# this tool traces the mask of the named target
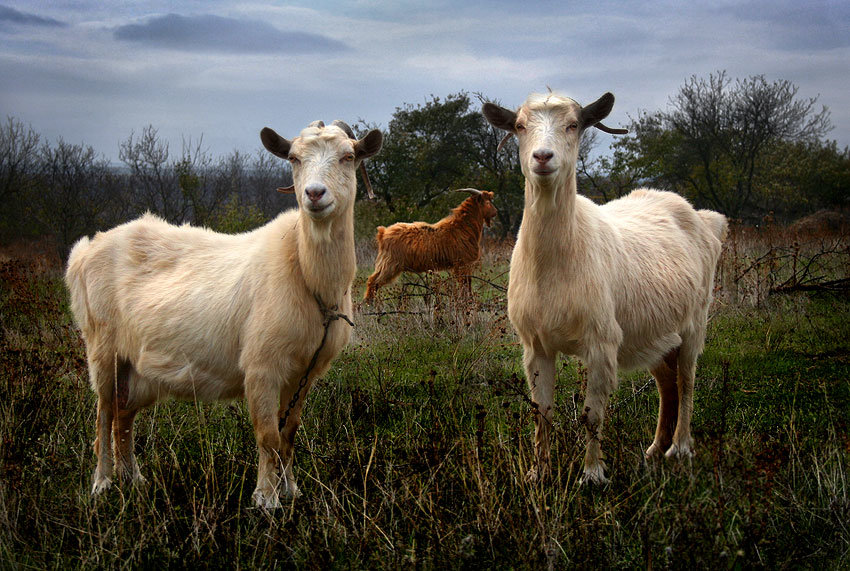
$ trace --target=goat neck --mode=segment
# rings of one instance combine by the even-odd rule
[[[484,222],[481,202],[474,197],[470,197],[465,200],[460,205],[453,209],[451,215],[444,219],[445,225],[455,229],[454,231],[470,236],[480,236],[483,228]]]
[[[572,257],[571,253],[580,247],[581,237],[578,231],[576,200],[576,179],[573,173],[557,186],[547,185],[541,187],[527,177],[525,187],[525,203],[522,221],[517,241],[517,247],[534,254],[529,256],[528,260],[537,260],[544,267],[554,261],[561,262]]]
[[[328,306],[338,305],[348,290],[356,272],[356,259],[354,243],[353,214],[353,203],[340,212],[336,212],[332,220],[315,221],[302,211],[297,224],[298,238],[297,252],[306,287],[323,301]]]

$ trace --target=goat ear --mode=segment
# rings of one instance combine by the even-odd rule
[[[358,160],[364,159],[372,156],[378,153],[382,147],[383,135],[381,131],[376,129],[373,129],[366,134],[366,136],[354,143],[355,155]]]
[[[260,137],[264,147],[273,154],[283,159],[287,159],[289,151],[291,146],[291,142],[280,136],[273,130],[270,128],[266,127],[261,130]]]
[[[607,92],[596,101],[582,108],[581,113],[581,119],[582,129],[586,129],[597,124],[610,114],[614,103],[614,94]]]
[[[489,123],[495,127],[514,133],[515,133],[516,113],[492,103],[486,102],[482,107],[482,113]]]

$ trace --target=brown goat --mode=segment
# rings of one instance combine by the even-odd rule
[[[461,189],[456,192],[468,192],[473,194],[453,210],[451,214],[433,225],[425,222],[397,223],[388,227],[378,226],[377,233],[378,252],[374,272],[368,279],[364,300],[371,301],[379,288],[391,282],[403,271],[420,272],[432,270],[451,270],[468,292],[471,287],[470,266],[480,258],[480,240],[484,224],[489,225],[498,212],[492,202],[494,193],[472,189]]]

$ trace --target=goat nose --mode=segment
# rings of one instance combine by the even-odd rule
[[[532,155],[535,160],[540,163],[544,164],[550,160],[554,156],[554,152],[552,150],[545,148],[535,150]]]
[[[327,189],[325,185],[318,183],[311,183],[305,187],[305,192],[310,201],[314,203],[318,202],[322,198],[325,193]]]

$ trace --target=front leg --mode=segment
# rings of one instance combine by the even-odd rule
[[[587,389],[583,413],[581,419],[586,429],[586,450],[584,472],[581,483],[602,484],[608,481],[604,473],[605,464],[601,447],[602,431],[605,412],[610,396],[617,386],[617,346],[613,344],[601,344],[589,352],[586,361],[588,369]]]
[[[541,348],[531,345],[524,348],[524,364],[532,400],[536,407],[534,416],[535,428],[535,465],[527,475],[528,481],[535,481],[545,478],[549,473],[551,468],[550,457],[550,434],[552,430],[554,398],[553,400],[555,377],[555,354],[548,355]]]
[[[301,424],[301,414],[304,403],[312,385],[314,379],[310,378],[308,382],[302,388],[300,380],[287,383],[281,390],[279,417],[280,439],[280,456],[283,467],[283,493],[296,498],[301,495],[295,480],[293,470],[295,435]],[[297,399],[293,404],[293,396],[298,395]]]
[[[258,507],[270,509],[281,507],[279,499],[282,465],[280,454],[280,438],[278,430],[279,384],[256,372],[248,372],[245,379],[245,394],[255,433],[259,456],[257,484],[252,496],[255,503]]]
[[[458,285],[460,297],[472,298],[472,278],[473,264],[461,264],[451,269],[452,273]]]

